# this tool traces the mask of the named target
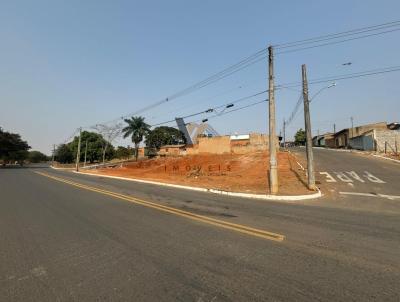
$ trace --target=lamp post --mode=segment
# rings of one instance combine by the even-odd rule
[[[310,98],[310,102],[318,95],[323,91],[326,89],[328,89],[336,86],[337,84],[334,82],[329,85],[322,88]]]

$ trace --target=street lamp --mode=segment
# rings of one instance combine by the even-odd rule
[[[315,95],[311,97],[309,101],[310,102],[319,94],[324,90],[327,89],[334,87],[337,85],[334,81],[333,83],[332,83],[329,85],[320,89],[318,92],[314,94]]]

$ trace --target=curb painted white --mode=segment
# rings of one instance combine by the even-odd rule
[[[49,167],[56,170],[75,170],[75,168],[60,168],[52,166]]]
[[[316,193],[304,195],[291,195],[287,196],[281,195],[254,194],[234,192],[231,192],[213,189],[209,189],[197,187],[188,186],[172,184],[160,182],[138,179],[107,175],[97,174],[91,173],[87,173],[72,171],[75,173],[86,175],[116,179],[156,185],[176,188],[196,191],[205,192],[223,195],[230,196],[247,198],[256,199],[266,200],[287,201],[298,201],[302,200],[315,199],[320,197],[323,195],[319,189]]]
[[[387,160],[389,160],[395,162],[400,163],[400,160],[398,160],[394,159],[379,155],[375,154],[372,154],[372,156]]]

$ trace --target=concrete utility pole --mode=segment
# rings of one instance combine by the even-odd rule
[[[304,63],[302,67],[303,95],[304,107],[305,127],[306,137],[306,143],[307,165],[308,187],[311,191],[315,189],[315,180],[313,160],[312,142],[311,129],[310,113],[309,109],[308,86],[306,70],[306,66]]]
[[[54,168],[55,154],[55,144],[53,144],[53,148],[52,161],[52,165]]]
[[[76,171],[79,171],[80,154],[81,140],[81,134],[82,128],[79,128],[79,132],[78,147],[77,151],[76,164]]]
[[[275,113],[274,85],[274,79],[273,56],[273,47],[269,45],[268,49],[269,55],[269,91],[268,89],[269,95],[269,144],[270,166],[270,173],[269,177],[270,183],[269,182],[270,189],[270,193],[274,194],[278,193],[278,177],[276,152],[276,133],[275,126],[276,122]]]
[[[333,134],[336,134],[336,124],[333,124]]]
[[[283,147],[286,148],[286,122],[287,121],[283,120]]]
[[[354,130],[353,121],[353,117],[350,117],[351,123],[351,137],[352,139],[354,135],[353,130],[354,132],[353,128]]]
[[[88,141],[86,139],[86,143],[84,157],[84,168],[86,166],[87,154]]]

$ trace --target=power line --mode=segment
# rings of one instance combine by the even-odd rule
[[[264,90],[251,95],[240,98],[230,102],[228,102],[225,104],[210,108],[207,109],[202,111],[183,116],[180,118],[187,118],[203,114],[213,112],[217,110],[227,106],[231,104],[236,104],[243,101],[262,94],[266,93],[269,90]],[[158,126],[172,122],[176,121],[174,120],[176,119],[173,119],[166,121],[152,125],[152,127],[157,126]]]
[[[342,80],[349,79],[358,78],[368,76],[393,72],[400,71],[400,66],[392,66],[394,67],[389,67],[370,70],[354,73],[344,74],[318,78],[309,81],[309,84],[318,84],[322,83]],[[300,82],[292,82],[290,83],[289,83],[277,85],[277,88],[281,89],[297,87],[302,85],[302,83]]]
[[[388,31],[381,31],[384,29],[396,27],[400,25],[400,21],[393,21],[391,22],[383,23],[378,25],[370,26],[326,35],[275,45],[276,49],[295,48],[278,52],[275,54],[280,54],[299,51],[307,49],[342,43],[354,40],[388,33],[400,30],[400,28],[396,28]],[[196,83],[169,96],[131,113],[109,121],[102,124],[109,124],[133,115],[137,115],[150,110],[161,105],[205,87],[223,79],[252,65],[266,58],[266,47],[260,50],[242,60]],[[359,35],[366,32],[379,31],[380,29],[380,32],[359,36],[342,40],[323,43],[319,43],[320,42],[338,39],[345,37]],[[299,46],[318,43],[318,44],[305,47],[297,47]],[[90,128],[90,126],[84,128]]]
[[[375,36],[379,35],[393,32],[398,31],[400,30],[400,28],[396,28],[398,29],[394,29],[377,33],[370,34],[357,37],[350,38],[338,41],[329,42],[315,45],[310,46],[306,47],[297,48],[289,50],[282,51],[275,53],[277,54],[281,54],[295,52],[304,50],[309,49],[321,47],[330,45],[342,43],[354,40],[362,39],[368,37]]]
[[[227,111],[226,111],[221,114],[217,114],[206,118],[209,119],[210,119],[231,113],[237,111],[245,109],[251,107],[255,106],[262,103],[268,102],[268,99],[263,99],[263,100],[255,102],[256,103],[251,103],[251,104],[240,107]],[[196,121],[189,122],[189,123],[200,122],[203,120],[198,120]]]
[[[301,92],[297,102],[296,103],[295,107],[292,112],[289,118],[286,122],[286,125],[290,125],[290,124],[295,118],[297,114],[299,109],[300,109],[300,106],[303,101],[303,93]]]
[[[324,41],[331,39],[336,39],[348,36],[374,31],[397,26],[400,25],[400,20],[396,20],[398,21],[394,21],[371,26],[364,27],[356,29],[349,30],[337,33],[328,34],[301,40],[274,45],[276,49],[295,47],[307,44],[319,42]]]
[[[151,104],[136,111],[131,113],[106,122],[102,124],[112,123],[124,118],[142,113],[149,110],[171,101],[175,99],[191,93],[197,90],[212,84],[227,77],[248,67],[266,58],[266,48],[261,50],[242,60],[207,78],[184,89],[173,94],[161,100]]]

